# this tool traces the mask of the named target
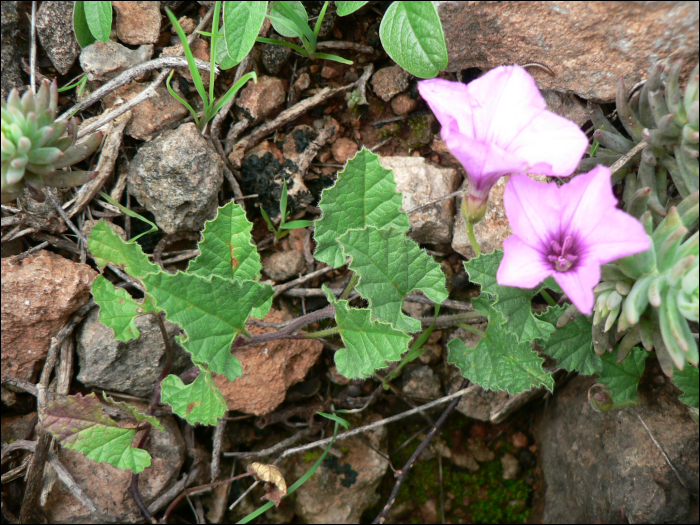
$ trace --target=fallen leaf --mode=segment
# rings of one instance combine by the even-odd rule
[[[266,464],[255,462],[250,464],[247,468],[248,472],[252,473],[257,480],[265,482],[265,486],[266,494],[260,499],[266,499],[273,502],[278,507],[282,499],[287,493],[287,484],[280,470],[276,465]]]

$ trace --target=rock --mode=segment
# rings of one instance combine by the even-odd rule
[[[323,66],[322,70],[321,71],[321,77],[328,80],[338,77],[340,73],[336,68],[329,66]]]
[[[0,419],[1,429],[1,434],[3,443],[11,443],[18,440],[25,440],[30,438],[36,425],[38,419],[37,412],[35,411],[28,414],[20,415],[15,414],[11,415],[5,415]]]
[[[430,366],[413,363],[404,367],[402,378],[402,391],[408,396],[422,400],[433,400],[443,396],[442,387],[439,378]]]
[[[322,352],[323,346],[320,341],[310,340],[280,340],[244,347],[236,351],[234,355],[241,363],[243,375],[232,382],[222,375],[214,374],[214,381],[221,391],[230,410],[238,410],[249,414],[262,415],[268,414],[284,401],[287,389],[302,380]],[[265,318],[266,322],[283,322],[284,318],[281,312],[272,310]],[[248,325],[248,330],[254,335],[265,333],[274,329]]]
[[[460,182],[460,176],[456,169],[433,166],[420,157],[380,157],[380,163],[384,168],[393,170],[398,190],[403,195],[402,210],[409,210],[415,207],[448,195],[458,189]],[[442,243],[447,243],[451,241],[455,210],[454,203],[454,197],[419,210],[409,215],[410,230],[409,235],[418,242],[431,244]]]
[[[304,271],[305,267],[305,260],[303,254],[295,250],[285,250],[274,254],[263,259],[262,263],[263,267],[263,272],[271,279],[277,282],[281,282],[298,277],[300,273]]]
[[[427,317],[429,313],[433,308],[431,305],[409,301],[404,301],[401,306],[403,312],[409,316],[414,318]]]
[[[429,112],[418,112],[406,119],[405,124],[410,133],[405,142],[409,149],[417,149],[429,145],[433,139],[433,127],[436,122],[435,116]],[[415,151],[413,153],[414,156],[419,156],[419,152]]]
[[[2,287],[1,307],[2,329],[1,335],[2,351],[1,365],[3,373],[34,383],[51,343],[52,339],[74,312],[88,301],[90,296],[90,287],[97,274],[90,266],[72,261],[52,252],[42,250],[15,264],[11,264],[9,259],[1,259]]]
[[[302,73],[297,79],[292,86],[300,93],[305,90],[308,89],[311,84],[310,77],[308,73]]]
[[[542,90],[541,93],[546,102],[548,110],[557,114],[574,122],[581,127],[590,120],[590,116],[584,103],[573,94],[565,94],[550,90]]]
[[[117,14],[116,25],[117,35],[120,41],[130,45],[155,44],[159,38],[161,23],[160,2],[154,1],[113,1],[112,5]]]
[[[17,2],[13,0],[0,2],[0,34],[1,44],[0,48],[1,58],[1,95],[3,100],[6,100],[12,89],[21,89],[24,83],[22,79],[20,66],[21,62],[21,53],[17,45],[15,35],[16,30],[19,19],[17,12]]]
[[[618,78],[622,75],[628,89],[646,77],[650,65],[685,57],[685,73],[686,77],[697,62],[699,25],[697,4],[685,2],[584,3],[568,1],[556,3],[524,3],[521,9],[514,9],[506,3],[490,3],[467,4],[456,2],[439,2],[438,9],[446,40],[449,58],[448,71],[457,71],[472,68],[490,69],[505,64],[522,64],[539,61],[548,65],[555,71],[555,78],[537,68],[528,69],[541,89],[549,89],[564,93],[574,93],[592,102],[610,102],[614,100]],[[611,16],[611,4],[616,15]]]
[[[502,476],[504,480],[516,480],[520,472],[520,466],[517,458],[515,458],[511,453],[506,453],[501,457],[502,471]]]
[[[565,385],[550,399],[537,432],[541,450],[542,467],[546,486],[543,523],[556,523],[564,521],[571,523],[610,523],[620,520],[621,508],[630,523],[697,523],[697,496],[699,488],[698,426],[688,414],[687,407],[678,401],[679,392],[662,373],[654,359],[654,365],[648,366],[638,390],[640,403],[634,407],[613,409],[606,413],[595,412],[588,401],[586,392],[597,381],[591,377],[575,377]],[[683,486],[664,458],[659,448],[663,450],[687,488]],[[647,425],[648,432],[639,418]]]
[[[151,96],[133,108],[130,122],[126,125],[125,133],[138,140],[150,141],[156,133],[181,120],[188,115],[189,111],[170,94],[165,87],[157,87]],[[133,82],[116,90],[116,92],[104,98],[105,107],[110,107],[120,98],[126,102],[140,94],[150,84]]]
[[[487,448],[481,438],[469,438],[468,443],[468,447],[469,451],[473,456],[479,463],[489,462],[494,460],[495,456],[494,452]]]
[[[517,432],[511,436],[511,441],[513,445],[517,448],[524,448],[529,445],[529,441],[526,435],[522,432]]]
[[[470,452],[454,452],[451,459],[453,463],[457,466],[468,470],[472,472],[478,471],[480,467],[478,463],[474,457]]]
[[[434,134],[431,144],[431,148],[433,152],[438,154],[438,158],[439,162],[442,166],[454,168],[461,170],[463,170],[461,163],[452,154],[442,140],[439,134]]]
[[[391,101],[391,106],[394,113],[399,116],[407,115],[416,109],[418,104],[418,100],[411,98],[407,93],[402,93],[394,97]]]
[[[62,464],[73,477],[77,484],[96,505],[101,510],[107,514],[111,523],[135,523],[142,522],[143,518],[128,490],[131,481],[132,473],[128,470],[120,470],[106,463],[99,463],[87,458],[84,454],[59,446],[57,454]],[[175,483],[185,460],[185,442],[173,417],[167,416],[158,419],[166,430],[162,431],[152,428],[145,450],[151,455],[151,465],[139,474],[139,493],[147,507]],[[42,510],[49,523],[94,523],[96,519],[71,493],[63,483],[54,478],[53,487],[47,487],[46,479],[49,477],[45,471],[44,493],[47,498]],[[142,411],[147,408],[145,404],[141,403],[137,405]],[[129,420],[121,420],[126,424]],[[52,468],[47,466],[47,472]]]
[[[388,468],[388,461],[376,451],[386,454],[386,427],[380,427],[364,434],[362,438],[352,437],[338,443],[338,448],[342,447],[344,454],[341,458],[329,455],[311,478],[304,483],[296,492],[296,510],[303,523],[327,523],[346,524],[359,523],[363,512],[377,503],[380,497],[377,491],[379,485]],[[314,461],[300,461],[294,466],[292,479],[299,479],[309,468]],[[364,440],[368,441],[372,448],[365,444]],[[373,418],[363,423],[373,422]]]
[[[167,131],[151,142],[144,144],[130,163],[128,181],[128,191],[145,207],[153,214],[158,225],[167,235],[181,231],[197,231],[202,229],[205,221],[215,218],[218,205],[218,192],[223,182],[223,161],[210,144],[204,139],[194,123],[187,123],[174,130]]]
[[[73,1],[62,1],[43,2],[36,15],[36,31],[42,46],[52,64],[61,75],[66,75],[73,65],[81,50],[73,31]]]
[[[153,45],[143,45],[134,51],[122,45],[112,41],[105,43],[97,41],[83,49],[80,55],[80,65],[86,73],[89,81],[103,81],[110,80],[126,70],[150,59],[153,53]]]
[[[293,49],[287,46],[267,43],[262,46],[262,61],[265,68],[271,75],[277,75],[290,58],[293,52]],[[282,40],[286,40],[276,33],[272,33],[270,37],[271,39]]]
[[[429,524],[435,524],[440,523],[438,515],[438,503],[436,498],[433,498],[426,501],[420,508],[420,512],[422,519],[422,523]]]
[[[344,386],[348,385],[351,381],[337,371],[337,366],[333,365],[329,367],[328,376],[331,382],[337,385]]]
[[[85,385],[142,397],[150,397],[158,383],[158,379],[165,366],[167,358],[162,335],[155,317],[150,314],[136,317],[135,323],[141,335],[136,339],[125,342],[116,340],[112,329],[99,322],[98,309],[93,309],[76,332],[76,349],[80,370],[77,379]],[[172,362],[170,374],[180,374],[193,366],[188,352],[176,343],[176,338],[180,333],[180,327],[166,320],[165,325],[172,351]]]
[[[44,202],[39,202],[34,199],[29,192],[29,190],[25,187],[17,201],[20,208],[24,210],[23,225],[52,233],[62,233],[66,231],[67,227],[65,223],[56,210],[50,199],[45,199]],[[57,202],[63,204],[65,198],[58,188],[53,188],[45,187],[44,192],[50,192]]]
[[[314,129],[318,131],[330,126],[334,126],[336,130],[334,134],[328,139],[327,144],[333,145],[342,135],[345,129],[336,119],[329,115],[324,115],[323,118],[314,120],[313,125]],[[322,152],[328,151],[330,154],[330,148],[323,146],[316,157],[321,162],[328,162],[332,154],[327,156],[326,160],[321,160],[321,156],[326,155]]]
[[[394,96],[408,89],[408,82],[410,74],[405,70],[399,66],[392,66],[380,69],[372,76],[371,82],[373,89],[377,96],[385,102],[389,102]]]
[[[319,29],[318,38],[320,39],[324,39],[329,36],[334,28],[335,23],[337,19],[337,15],[334,9],[328,9],[325,14],[324,18]],[[306,1],[305,7],[306,7],[309,19],[312,20],[311,27],[314,27],[316,18],[313,18],[319,16],[324,3],[323,1],[315,0]]]
[[[240,93],[235,104],[238,118],[245,118],[252,122],[259,122],[267,116],[274,110],[284,103],[285,99],[285,91],[284,84],[281,79],[274,77],[266,76],[258,77],[257,84],[250,80]]]
[[[356,143],[350,139],[346,138],[338,138],[333,144],[331,149],[333,157],[337,163],[344,164],[349,159],[355,156],[358,150],[358,147]]]
[[[474,226],[474,233],[477,241],[483,253],[487,253],[503,249],[503,241],[512,235],[512,231],[507,220],[503,203],[503,196],[507,182],[511,176],[504,176],[496,183],[491,190],[486,212],[483,220]],[[460,211],[462,199],[459,195],[457,205],[457,212],[454,219],[454,233],[452,241],[452,247],[455,251],[468,258],[475,258],[475,253],[467,237],[464,220]],[[531,179],[542,183],[547,182],[547,177],[543,175],[528,175]],[[464,186],[469,183],[465,179]]]
[[[283,145],[283,155],[284,159],[289,160],[298,165],[300,157],[315,138],[317,134],[312,127],[304,124],[294,127],[286,136]]]

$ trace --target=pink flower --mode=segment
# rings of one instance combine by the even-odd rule
[[[650,242],[642,224],[631,216],[616,208],[617,201],[612,192],[610,170],[606,167],[598,166],[588,173],[580,175],[560,188],[556,183],[542,184],[521,175],[511,177],[504,194],[505,211],[514,234],[503,242],[504,255],[497,273],[498,285],[525,288],[533,288],[551,275],[581,313],[591,314],[594,303],[593,288],[600,282],[600,265],[626,256],[646,251],[650,246]]]
[[[545,102],[531,76],[520,66],[502,66],[492,70],[467,85],[442,79],[425,80],[418,83],[419,92],[429,105],[442,126],[441,135],[446,145],[465,168],[469,183],[468,193],[464,200],[469,222],[476,224],[483,216],[491,187],[504,175],[532,173],[555,176],[567,176],[574,172],[588,145],[588,139],[575,123],[546,110]]]

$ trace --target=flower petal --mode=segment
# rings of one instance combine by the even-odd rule
[[[428,104],[443,128],[454,124],[459,129],[461,134],[473,138],[472,113],[468,86],[460,82],[454,82],[442,79],[430,79],[418,82],[418,89],[421,96]]]
[[[560,193],[561,189],[554,183],[545,184],[539,183],[523,175],[515,175],[510,178],[504,193],[504,207],[511,228],[522,241],[544,253],[548,252],[550,240],[560,231],[560,208],[561,200]]]
[[[550,276],[554,274],[550,264],[545,261],[542,253],[525,243],[514,235],[503,241],[504,255],[497,272],[497,283],[502,286],[510,286],[522,288],[533,288]]]
[[[582,257],[579,264],[572,270],[565,272],[553,272],[553,277],[580,312],[586,315],[591,315],[594,303],[594,296],[593,289],[600,281],[600,265],[595,259]]]
[[[562,228],[566,231],[575,233],[582,254],[586,254],[603,264],[625,256],[646,251],[650,246],[644,227],[637,219],[617,208],[617,201],[612,192],[609,168],[600,165],[587,174],[577,176],[561,188],[560,202],[562,203]]]
[[[498,180],[502,176],[526,169],[527,164],[520,159],[507,152],[502,150],[495,144],[471,139],[462,135],[452,127],[443,127],[441,134],[445,143],[448,148],[464,167],[470,182],[470,193],[486,198],[491,188]]]
[[[529,165],[528,173],[534,173],[553,176],[567,176],[573,173],[576,169],[588,146],[588,139],[579,126],[565,118],[548,111],[543,111],[529,122],[527,126],[512,140],[506,149],[515,155],[527,161]]]

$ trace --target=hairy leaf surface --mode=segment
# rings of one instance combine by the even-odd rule
[[[106,463],[123,470],[128,469],[135,473],[139,473],[151,464],[151,459],[147,451],[132,447],[131,442],[136,432],[136,429],[122,428],[102,411],[102,406],[95,393],[85,396],[78,394],[49,402],[42,416],[42,427],[52,434],[60,444],[66,448],[79,451],[92,460]]]
[[[634,347],[629,354],[620,364],[616,363],[616,352],[609,353],[607,352],[601,357],[602,367],[598,381],[608,387],[612,393],[614,403],[635,399],[637,398],[637,390],[638,384],[645,367],[645,362],[648,352],[642,348]]]
[[[151,273],[158,273],[162,271],[159,266],[149,261],[147,255],[142,251],[141,246],[134,242],[125,242],[105,221],[99,221],[93,228],[87,245],[101,268],[110,263],[120,267],[131,276],[140,279]]]
[[[414,241],[399,231],[392,229],[378,229],[370,225],[361,230],[350,230],[338,239],[346,255],[352,257],[349,267],[359,275],[357,290],[369,302],[372,314],[381,320],[392,324],[395,328],[407,332],[418,332],[421,328],[420,322],[405,315],[401,310],[402,301],[412,290],[422,290],[427,297],[439,305],[449,296],[445,284],[445,277],[439,265]]]
[[[336,300],[333,294],[327,286],[323,284],[323,289],[327,296],[330,303],[334,305],[336,309],[335,317],[345,348],[338,350],[335,354],[335,362],[339,373],[348,378],[352,379],[369,377],[378,369],[387,367],[389,361],[398,361],[403,353],[408,350],[408,344],[411,338],[405,333],[395,329],[388,323],[371,320],[371,311],[368,309],[350,308],[347,300]]]
[[[697,408],[699,408],[699,378],[698,367],[690,364],[686,363],[683,371],[675,370],[672,381],[676,386],[684,392],[683,395],[679,396],[680,401],[687,405]]]
[[[323,212],[321,218],[316,221],[314,234],[317,245],[314,256],[319,260],[336,268],[345,265],[345,257],[336,239],[351,229],[361,229],[368,225],[381,229],[393,228],[397,232],[405,233],[410,229],[407,215],[401,211],[402,196],[397,192],[393,172],[382,167],[379,162],[379,157],[366,149],[362,149],[346,165],[345,169],[338,173],[338,179],[332,187],[323,190],[319,206]]]
[[[585,375],[590,375],[602,371],[602,362],[600,357],[594,352],[592,342],[592,322],[583,315],[574,319],[562,327],[557,329],[547,340],[542,341],[543,351],[557,360],[557,365],[569,371],[575,370]],[[538,318],[554,326],[566,308],[557,306],[550,308]]]
[[[241,364],[231,353],[231,345],[236,336],[245,331],[245,324],[253,308],[261,306],[275,293],[271,286],[252,281],[237,282],[215,276],[208,279],[187,273],[179,272],[173,275],[164,273],[147,275],[144,282],[155,299],[158,306],[166,311],[168,319],[180,325],[186,335],[181,344],[191,353],[194,360],[200,363],[208,363],[212,370],[225,375],[231,381],[242,375]]]
[[[226,402],[217,386],[215,385],[210,371],[202,370],[198,377],[190,385],[185,385],[180,378],[174,375],[167,376],[162,382],[162,400],[167,403],[173,408],[173,412],[185,419],[191,424],[216,425],[227,409]]]
[[[96,302],[100,305],[99,318],[100,322],[113,329],[116,339],[120,341],[128,341],[140,337],[140,332],[133,321],[138,315],[156,310],[147,297],[141,305],[136,301],[123,289],[118,289],[108,280],[100,274],[93,283],[91,290]]]

